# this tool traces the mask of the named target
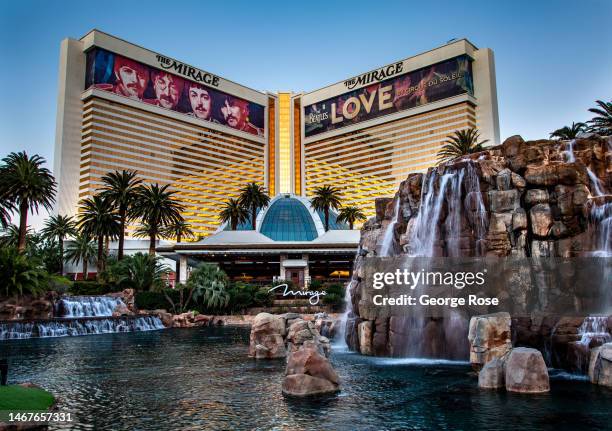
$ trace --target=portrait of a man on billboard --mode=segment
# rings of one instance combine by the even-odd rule
[[[261,136],[265,135],[263,129],[257,127],[249,121],[249,103],[247,101],[229,96],[224,99],[224,103],[221,108],[221,111],[223,118],[225,124],[230,127],[244,132]]]
[[[210,90],[199,84],[192,82],[187,82],[186,97],[188,98],[190,111],[187,112],[188,115],[203,120],[212,121],[217,122],[212,116],[213,108],[213,95]]]
[[[147,86],[149,78],[149,72],[145,66],[135,61],[122,57],[114,56],[108,57],[107,70],[112,63],[112,74],[108,77],[107,81],[111,81],[114,83],[108,82],[95,84],[96,88],[115,93],[115,94],[142,101],[144,92]]]
[[[155,97],[155,98],[143,100],[147,103],[162,107],[168,109],[175,109],[179,101],[183,87],[183,80],[169,73],[153,69],[151,73],[151,80]]]

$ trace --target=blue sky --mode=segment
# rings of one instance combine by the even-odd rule
[[[94,27],[256,89],[308,91],[443,44],[451,38],[466,37],[479,47],[489,47],[495,51],[501,139],[517,133],[528,139],[545,138],[552,129],[590,118],[587,109],[594,106],[594,100],[612,98],[612,0],[554,1],[419,1],[392,1],[214,2],[194,1],[176,2],[147,0],[138,2],[120,1],[89,2],[61,1],[3,1],[0,7],[0,53],[3,64],[0,73],[5,103],[0,105],[0,156],[23,149],[40,154],[52,163],[54,142],[59,44],[64,37],[78,38]]]

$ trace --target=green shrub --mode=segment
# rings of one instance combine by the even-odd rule
[[[339,295],[335,293],[327,293],[326,295],[321,298],[323,298],[323,302],[325,305],[329,305],[335,308],[340,306],[344,303],[343,298]]]
[[[16,247],[0,247],[0,275],[3,279],[2,287],[0,290],[0,296],[4,296],[8,297],[18,295],[31,294],[35,296],[42,294],[50,287],[49,282],[50,278],[48,273],[43,268],[39,260],[35,258],[30,258],[18,252]]]
[[[253,300],[255,306],[260,307],[267,307],[272,306],[275,295],[274,292],[270,292],[268,288],[264,287],[257,290],[254,295]]]
[[[107,283],[95,281],[83,280],[79,280],[73,282],[71,287],[67,290],[70,294],[78,296],[97,295],[104,295],[116,291],[115,286]]]
[[[246,289],[238,288],[234,286],[228,291],[230,295],[229,309],[233,311],[241,311],[252,306],[253,302],[253,293]]]
[[[138,309],[152,310],[157,309],[165,309],[169,311],[173,311],[171,305],[166,298],[164,292],[178,305],[180,293],[178,290],[170,289],[166,289],[162,292],[147,291],[143,292],[137,292],[135,296],[135,304]]]
[[[312,290],[321,291],[322,286],[322,282],[319,280],[312,280],[309,286],[309,290]]]
[[[324,289],[327,293],[328,295],[331,294],[335,294],[341,296],[339,297],[344,297],[345,289],[343,285],[338,283],[332,283],[325,286]],[[313,290],[318,290],[316,289],[310,289]]]

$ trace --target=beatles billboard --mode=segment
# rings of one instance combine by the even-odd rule
[[[196,69],[162,56],[157,56],[161,69],[155,68],[100,48],[95,48],[87,53],[86,80],[86,89],[92,87],[180,113],[198,120],[219,124],[257,136],[264,136],[264,106],[228,94],[211,87],[219,84],[219,78],[211,74]],[[191,79],[185,79],[177,74],[186,76]],[[169,73],[169,69],[178,73]]]
[[[314,104],[304,107],[305,138],[319,134],[415,107],[465,93],[473,95],[473,83],[470,57],[463,55],[446,61],[388,79],[383,78],[401,73],[402,62],[343,82],[348,89],[354,88],[357,84],[372,84]]]

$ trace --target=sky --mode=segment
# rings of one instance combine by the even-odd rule
[[[0,104],[0,158],[11,152],[24,150],[42,155],[53,167],[60,41],[68,37],[77,39],[95,28],[249,87],[266,91],[309,91],[439,46],[454,38],[467,38],[477,46],[494,50],[501,139],[520,133],[526,139],[546,138],[551,131],[575,121],[583,121],[592,118],[587,109],[595,106],[595,99],[612,99],[612,0],[448,1],[304,1],[298,2],[232,1],[108,1],[100,2],[66,1],[5,1],[0,2],[0,80],[6,103]]]

